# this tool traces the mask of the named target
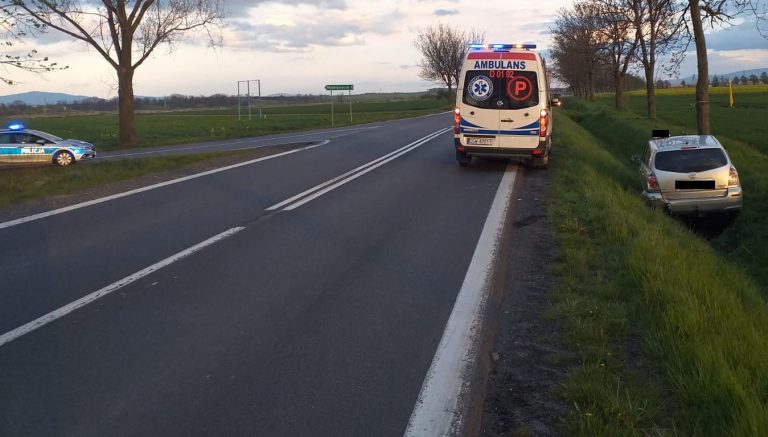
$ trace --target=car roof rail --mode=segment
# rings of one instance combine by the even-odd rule
[[[655,138],[668,138],[670,135],[670,131],[666,129],[653,129],[652,132],[652,137]]]

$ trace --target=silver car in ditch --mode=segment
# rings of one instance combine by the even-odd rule
[[[694,215],[698,216],[716,213],[738,213],[742,207],[742,189],[737,171],[721,143],[713,135],[694,135],[669,137],[662,131],[654,131],[654,138],[648,142],[643,155],[639,160],[639,169],[642,191],[641,196],[650,205],[662,208],[674,215]]]

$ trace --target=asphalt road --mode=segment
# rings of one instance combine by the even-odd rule
[[[505,162],[481,161],[463,170],[454,161],[450,114],[434,116],[303,134],[301,141],[331,140],[325,144],[178,183],[0,229],[0,340],[0,400],[0,435],[4,436],[377,435],[403,435],[472,257],[505,168]],[[390,155],[342,185],[327,185],[307,202],[285,200],[398,150],[408,152]],[[19,333],[18,329],[48,313],[55,316]],[[261,140],[245,140],[240,146],[257,146]],[[112,292],[91,302],[94,292]]]

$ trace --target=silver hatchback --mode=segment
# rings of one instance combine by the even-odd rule
[[[657,137],[649,141],[640,160],[641,197],[650,205],[663,208],[670,213],[676,215],[704,215],[714,213],[738,213],[742,207],[742,189],[737,171],[721,143],[713,135],[688,135],[690,136]],[[654,131],[654,136],[663,136],[665,131]]]

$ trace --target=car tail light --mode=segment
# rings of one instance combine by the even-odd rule
[[[540,113],[540,138],[544,138],[547,136],[548,128],[549,115],[547,110],[546,109],[542,109]]]
[[[647,183],[648,191],[657,191],[659,190],[659,186],[658,181],[655,175],[651,174],[652,175],[649,175],[647,179]]]
[[[729,176],[729,186],[739,186],[740,182],[738,174],[736,170],[733,166],[730,167]]]
[[[454,113],[454,133],[456,134],[460,134],[460,119],[461,121],[460,109],[456,106]]]

